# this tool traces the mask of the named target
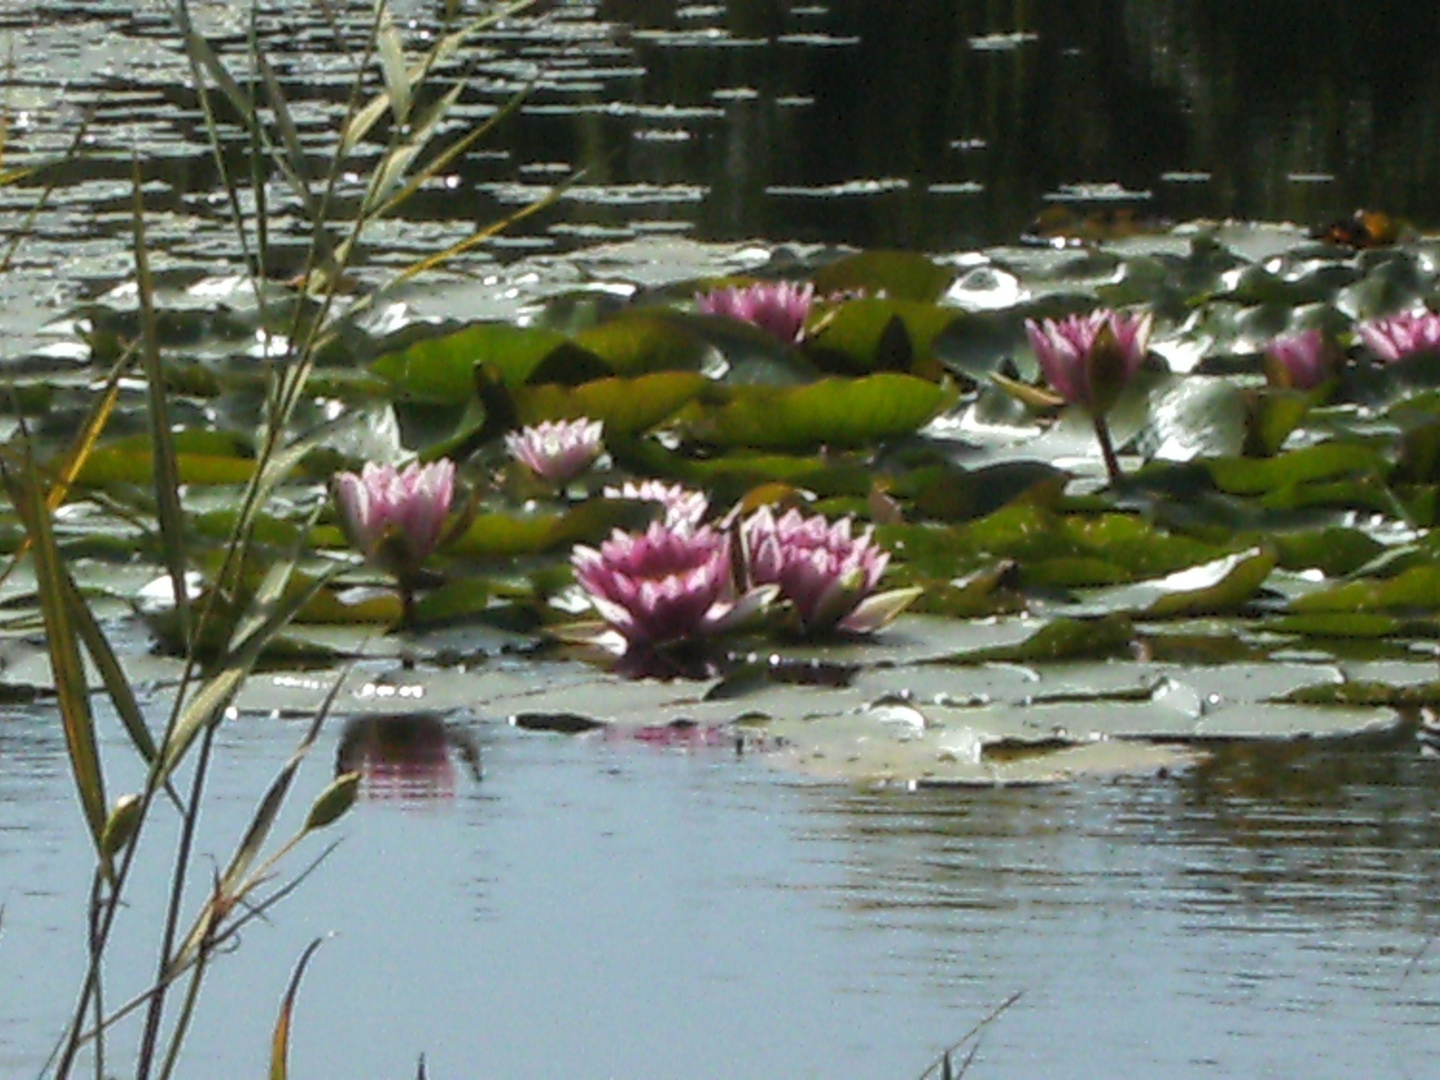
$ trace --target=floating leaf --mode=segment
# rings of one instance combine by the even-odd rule
[[[892,299],[932,303],[941,297],[954,279],[954,271],[940,266],[922,255],[910,252],[876,250],[859,253],[830,263],[815,274],[813,280],[817,294],[824,296],[840,292],[856,291],[876,295],[883,294]]]
[[[679,318],[641,311],[625,313],[575,335],[575,344],[606,362],[615,374],[632,375],[661,371],[698,371],[708,350],[706,344],[689,331]]]
[[[879,370],[911,370],[919,361],[931,359],[930,342],[953,323],[967,317],[962,313],[930,303],[885,299],[864,299],[848,301],[824,321],[821,329],[805,343],[805,350],[825,369],[855,374]]]
[[[478,514],[463,534],[447,547],[447,553],[458,557],[510,557],[535,554],[569,547],[576,543],[596,543],[604,539],[614,528],[639,528],[651,516],[652,508],[629,500],[594,499],[565,512],[510,513],[494,512]]]
[[[913,432],[955,400],[955,391],[912,376],[884,373],[853,380],[830,378],[795,388],[733,387],[724,404],[703,410],[697,434],[723,445],[770,449],[796,449],[820,445],[845,447],[865,445]]]
[[[1412,612],[1431,615],[1440,610],[1440,567],[1431,565],[1414,567],[1394,577],[1386,579],[1364,579],[1345,583],[1296,598],[1289,604],[1288,611],[1297,614],[1311,614],[1323,612],[1364,613],[1387,612]]]
[[[1113,655],[1128,652],[1134,641],[1134,629],[1130,618],[1123,614],[1112,614],[1097,618],[1059,618],[1046,622],[1020,643],[986,647],[951,657],[953,661],[971,663],[1000,661],[1027,662],[1082,656],[1088,657]]]
[[[1219,489],[1237,494],[1260,494],[1306,482],[1360,473],[1382,472],[1389,469],[1379,451],[1363,446],[1332,441],[1291,451],[1272,458],[1260,459],[1228,457],[1209,461],[1206,466]]]
[[[522,385],[548,355],[571,342],[563,335],[547,329],[518,327],[505,323],[478,323],[448,335],[421,340],[401,351],[380,357],[372,365],[373,372],[387,379],[412,399],[453,405],[470,399],[474,394],[474,368],[480,361],[490,365],[500,374],[505,385],[513,388]]]
[[[1109,610],[1127,610],[1144,617],[1163,618],[1234,611],[1252,598],[1277,564],[1274,549],[1261,545],[1172,573],[1161,579],[1138,582],[1103,594],[1095,601]]]
[[[577,419],[583,417],[604,422],[607,436],[640,434],[669,418],[702,393],[710,383],[703,375],[681,372],[662,372],[633,378],[606,378],[572,387],[550,385],[522,387],[516,391],[515,399],[523,424],[534,424],[546,420]]]

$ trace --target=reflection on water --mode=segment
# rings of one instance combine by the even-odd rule
[[[487,764],[483,781],[458,768],[451,799],[363,801],[340,828],[346,839],[328,863],[218,966],[195,1033],[187,1077],[261,1074],[273,1009],[295,957],[314,934],[332,934],[307,973],[295,1024],[294,1076],[410,1076],[423,1049],[431,1076],[909,1077],[1013,991],[1024,996],[987,1030],[972,1077],[1092,1077],[1425,1076],[1440,1045],[1440,952],[1431,951],[1440,851],[1431,812],[1440,766],[1399,745],[1224,751],[1215,765],[1167,782],[981,791],[878,792],[804,785],[702,741],[657,746],[540,734],[483,722],[469,729]],[[4,934],[0,939],[0,1073],[34,1074],[81,970],[85,845],[51,719],[37,712],[10,717],[0,732]],[[227,729],[207,821],[219,857],[303,727],[255,717]],[[114,992],[150,970],[143,947],[117,955]],[[337,722],[327,756],[358,737]],[[134,918],[159,907],[144,891],[134,898]],[[321,763],[301,779],[317,791],[328,770]]]
[[[448,723],[444,717],[429,713],[355,717],[344,724],[336,754],[336,773],[359,772],[361,779],[360,792],[363,797],[411,799],[448,798],[455,794],[458,770],[463,769],[470,779],[478,782],[482,775],[480,747],[473,735],[461,726]]]

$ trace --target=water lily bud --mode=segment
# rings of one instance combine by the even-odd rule
[[[785,344],[794,344],[802,339],[806,322],[814,303],[814,288],[812,284],[797,285],[790,282],[763,282],[744,287],[719,288],[696,296],[697,309],[704,314],[716,315],[753,324]]]
[[[138,794],[128,793],[116,799],[102,830],[99,847],[100,853],[107,861],[123,851],[135,834],[141,819],[142,799]]]
[[[1133,316],[1107,309],[1099,309],[1086,316],[1071,315],[1061,320],[1026,321],[1026,330],[1045,378],[1052,389],[1069,404],[1080,405],[1095,417],[1103,417],[1113,406],[1123,389],[1139,370],[1147,354],[1151,322],[1150,315]]]
[[[1298,333],[1274,338],[1264,348],[1264,368],[1268,384],[1280,389],[1312,390],[1326,381],[1330,376],[1333,366],[1331,350],[1320,330],[1312,329]]]
[[[360,473],[341,472],[334,477],[333,492],[346,532],[354,546],[379,567],[402,577],[415,571],[441,542],[454,494],[455,464],[445,459],[424,465],[413,463],[400,472],[390,465],[366,464]]]
[[[361,775],[357,770],[342,774],[329,784],[316,799],[305,822],[304,831],[308,832],[323,829],[337,820],[352,807],[356,800]]]
[[[539,478],[557,486],[565,485],[580,475],[595,461],[602,451],[603,422],[582,418],[571,421],[547,421],[505,435],[505,444],[512,456]]]
[[[1403,312],[1389,317],[1369,320],[1357,326],[1357,336],[1383,362],[1395,362],[1413,354],[1424,352],[1440,353],[1440,315],[1427,310],[1421,313]]]

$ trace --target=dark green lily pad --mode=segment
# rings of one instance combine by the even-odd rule
[[[463,534],[446,547],[446,554],[456,558],[505,558],[542,553],[567,548],[577,543],[595,544],[606,538],[613,529],[641,527],[651,516],[652,508],[629,500],[594,499],[565,511],[541,511],[530,513],[487,512],[478,514]]]
[[[556,385],[536,385],[517,388],[514,397],[522,424],[534,424],[546,420],[587,418],[604,422],[606,434],[634,435],[646,431],[674,415],[701,394],[710,383],[703,375],[684,372],[660,372],[633,378],[606,378],[571,387]]]
[[[481,362],[491,365],[501,376],[505,385],[513,388],[524,384],[539,365],[555,350],[570,344],[569,338],[552,330],[519,327],[504,323],[479,323],[445,336],[422,340],[399,352],[380,357],[372,364],[372,371],[393,383],[402,393],[415,400],[451,404],[467,400],[474,395],[474,367]]]
[[[816,292],[822,296],[842,292],[856,291],[876,295],[883,294],[892,299],[932,303],[941,297],[954,279],[954,271],[938,265],[921,255],[909,252],[874,250],[843,258],[819,270],[813,279]]]
[[[925,380],[906,375],[883,373],[857,379],[829,378],[794,388],[732,387],[723,404],[703,408],[695,424],[696,436],[722,445],[763,449],[799,449],[822,445],[844,447],[867,445],[914,432],[955,400],[955,391]]]

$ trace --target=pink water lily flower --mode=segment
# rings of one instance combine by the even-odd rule
[[[580,545],[571,554],[576,578],[603,619],[624,637],[628,648],[648,649],[706,636],[728,628],[757,611],[774,596],[775,590],[754,590],[737,598],[733,570],[730,537],[707,526],[690,529],[674,529],[655,521],[642,535],[617,530],[597,549]]]
[[[359,473],[341,472],[334,477],[333,490],[344,528],[353,545],[371,561],[401,578],[415,572],[440,543],[454,496],[455,465],[446,458],[427,464],[413,463],[398,472],[392,465],[367,463]]]
[[[770,507],[762,507],[741,524],[747,550],[749,579],[756,585],[775,584],[792,606],[804,635],[839,630],[854,633],[869,633],[889,622],[920,593],[918,589],[905,589],[872,596],[889,561],[889,555],[875,543],[871,528],[855,536],[850,516],[832,523],[822,515],[806,516],[793,508],[777,518]]]
[[[696,296],[697,309],[702,313],[721,316],[750,323],[764,330],[783,343],[792,345],[802,339],[805,324],[815,300],[813,284],[800,285],[790,282],[761,282],[749,286],[720,288]]]
[[[1081,406],[1095,416],[1103,416],[1114,403],[1120,392],[1139,370],[1147,354],[1151,323],[1150,314],[1134,316],[1107,309],[1099,309],[1085,316],[1071,315],[1059,320],[1026,321],[1026,330],[1047,383],[1067,403]]]
[[[1330,377],[1333,365],[1331,351],[1323,334],[1316,328],[1294,334],[1276,337],[1266,344],[1264,350],[1267,379],[1273,386],[1308,391],[1322,384]]]
[[[704,493],[688,489],[678,484],[667,484],[659,480],[650,479],[639,482],[627,481],[620,487],[606,486],[602,492],[606,498],[633,500],[660,503],[664,508],[666,526],[673,529],[696,528],[703,520],[708,508],[709,499]]]
[[[1440,352],[1440,314],[1425,310],[1421,313],[1406,312],[1361,323],[1357,328],[1358,337],[1383,361],[1393,362],[1413,354],[1423,352]]]
[[[586,470],[602,452],[603,422],[580,418],[569,421],[547,421],[505,435],[505,444],[510,453],[536,476],[556,486],[567,484]]]

